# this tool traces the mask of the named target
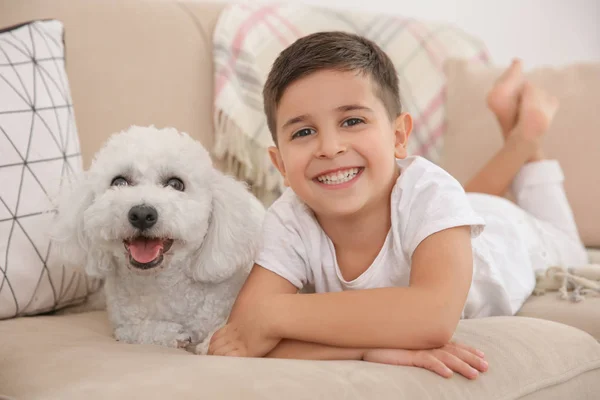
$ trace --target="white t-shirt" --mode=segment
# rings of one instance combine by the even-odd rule
[[[401,171],[391,194],[391,227],[384,244],[373,262],[365,272],[350,282],[343,278],[337,263],[334,245],[319,225],[312,212],[295,194],[291,189],[287,189],[273,204],[266,213],[263,229],[262,247],[256,260],[257,264],[283,277],[299,289],[309,287],[318,293],[387,287],[405,287],[409,285],[412,255],[419,244],[427,237],[442,230],[459,226],[471,226],[474,266],[473,280],[463,315],[465,318],[514,314],[534,288],[535,280],[532,270],[514,273],[515,267],[510,267],[508,274],[501,269],[508,263],[520,263],[519,268],[524,270],[523,263],[528,257],[526,242],[521,238],[522,234],[512,227],[514,220],[521,217],[522,211],[506,200],[492,196],[466,194],[458,181],[441,168],[421,157],[410,157],[397,161]],[[491,214],[492,232],[487,236],[488,226],[486,219],[475,210],[474,206],[484,209],[484,214]],[[505,234],[514,235],[513,249],[506,249],[501,241]],[[508,285],[512,279],[524,280],[523,285]]]

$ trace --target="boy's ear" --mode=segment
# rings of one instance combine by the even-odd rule
[[[278,170],[282,176],[284,181],[284,185],[289,188],[289,182],[288,182],[284,164],[281,157],[279,150],[276,146],[269,146],[268,150],[271,161]]]
[[[413,123],[411,115],[407,113],[401,113],[394,122],[395,132],[395,157],[400,159],[404,159],[408,156],[407,149],[407,145],[408,139],[412,131]]]

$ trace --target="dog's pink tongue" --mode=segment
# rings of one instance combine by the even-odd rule
[[[162,240],[158,239],[137,239],[130,242],[128,247],[131,255],[136,262],[141,263],[148,263],[152,261],[158,257],[159,253],[163,248],[163,244]]]

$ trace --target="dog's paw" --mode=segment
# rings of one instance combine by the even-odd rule
[[[114,330],[113,335],[116,340],[120,342],[132,344],[138,343],[136,332],[128,326],[119,326]]]
[[[166,333],[158,337],[153,337],[153,344],[159,344],[163,346],[174,348],[180,348],[184,349],[189,346],[192,342],[192,336],[189,332],[185,332],[182,327],[182,329],[176,332],[172,332]]]
[[[170,347],[182,348],[186,348],[191,344],[192,340],[191,335],[190,335],[186,333],[181,333],[175,338],[172,346]]]
[[[127,343],[144,344],[151,344],[174,348],[186,348],[192,341],[192,335],[184,329],[182,325],[176,323],[161,321],[144,321],[143,323],[135,325],[124,325],[117,327],[114,331],[114,335],[117,340]]]

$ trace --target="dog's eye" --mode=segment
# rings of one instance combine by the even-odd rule
[[[185,190],[185,186],[183,182],[180,179],[176,178],[171,178],[167,181],[166,185],[169,186],[178,191],[183,191]]]
[[[125,178],[121,176],[118,176],[114,178],[111,183],[111,186],[128,186],[129,184],[129,183],[126,178]]]

